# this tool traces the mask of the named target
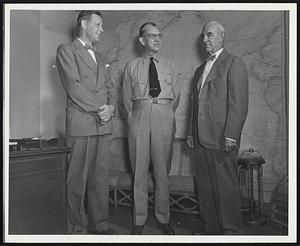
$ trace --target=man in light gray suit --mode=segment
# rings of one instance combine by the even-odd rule
[[[112,230],[108,228],[107,220],[108,218],[108,176],[110,161],[111,131],[111,120],[115,113],[117,101],[117,95],[113,83],[110,79],[105,66],[105,62],[101,55],[95,50],[93,43],[99,41],[100,36],[103,31],[101,13],[97,11],[81,11],[78,16],[77,23],[79,30],[79,35],[72,43],[60,45],[57,50],[57,67],[61,81],[67,93],[66,126],[67,145],[72,148],[67,175],[67,200],[68,232],[72,234],[84,234],[88,233],[97,234],[117,234]],[[87,212],[85,205],[85,200],[87,200]]]
[[[240,144],[241,134],[248,111],[248,77],[245,65],[241,59],[228,53],[223,47],[225,32],[223,25],[215,21],[206,24],[201,35],[205,49],[209,55],[205,62],[196,70],[193,83],[193,98],[192,137],[189,138],[188,143],[190,146],[195,148],[195,157],[196,183],[201,213],[206,222],[203,233],[208,234],[237,234],[242,233],[243,224],[241,219],[238,175],[237,156]]]

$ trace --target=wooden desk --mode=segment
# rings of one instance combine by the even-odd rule
[[[66,157],[68,152],[70,152],[70,148],[64,147],[59,148],[53,148],[25,151],[11,152],[9,158],[9,234],[60,234],[66,232],[66,173],[67,165]]]

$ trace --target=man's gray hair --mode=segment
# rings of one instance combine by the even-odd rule
[[[209,25],[217,25],[219,29],[221,32],[221,33],[225,34],[226,31],[224,27],[220,22],[216,21],[211,21],[207,23],[206,26]]]

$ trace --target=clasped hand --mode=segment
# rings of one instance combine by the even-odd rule
[[[113,118],[114,110],[115,110],[113,105],[109,105],[105,104],[103,106],[99,107],[99,108],[97,113],[100,118],[100,119],[102,123],[106,123],[111,120],[112,116]]]

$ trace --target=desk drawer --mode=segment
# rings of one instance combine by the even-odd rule
[[[9,234],[59,234],[64,232],[65,228],[65,171],[66,155],[62,153],[55,153],[46,155],[26,156],[10,159],[9,182]]]

